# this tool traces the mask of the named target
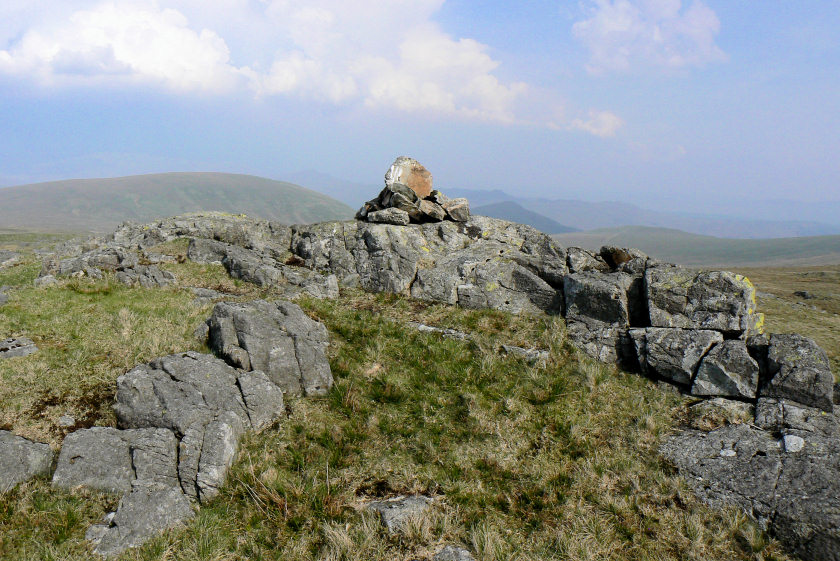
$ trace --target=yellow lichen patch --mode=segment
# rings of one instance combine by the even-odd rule
[[[430,248],[429,248],[426,246],[422,246],[421,248],[424,252],[429,253],[431,252]]]
[[[485,289],[486,291],[490,292],[495,290],[499,288],[499,287],[498,283],[492,282],[486,284]]]

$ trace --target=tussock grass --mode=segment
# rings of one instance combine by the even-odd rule
[[[734,510],[717,512],[705,507],[655,453],[659,440],[671,429],[682,400],[643,379],[587,360],[567,343],[562,319],[549,317],[516,317],[500,312],[467,310],[423,303],[398,296],[344,291],[339,301],[300,300],[303,308],[330,328],[330,358],[336,386],[325,399],[289,399],[288,416],[261,433],[247,435],[221,495],[201,509],[194,521],[122,556],[132,560],[174,559],[392,560],[428,559],[445,544],[462,544],[482,560],[557,560],[788,559],[745,516]],[[23,285],[0,312],[0,333],[30,336],[42,347],[37,355],[1,362],[3,422],[18,433],[58,443],[55,418],[68,411],[95,424],[112,424],[110,409],[116,377],[138,363],[171,352],[200,348],[191,331],[210,312],[210,305],[194,306],[189,290],[127,288],[109,281],[70,280],[50,289],[29,288],[38,268],[32,264],[1,273]],[[83,538],[86,527],[115,505],[116,498],[82,491],[53,491],[46,480],[35,480],[5,495],[0,508],[0,557],[12,559],[87,559],[91,557]],[[403,535],[389,536],[364,505],[371,500],[407,493],[424,493],[436,499],[429,513],[411,522]],[[224,289],[239,298],[274,297],[273,293],[223,278],[221,268],[184,263],[168,266],[183,283]],[[548,350],[550,360],[536,365],[497,352],[502,342]],[[407,319],[472,332],[473,341],[456,341],[406,327]]]

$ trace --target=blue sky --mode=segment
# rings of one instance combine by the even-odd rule
[[[242,172],[278,178],[311,168],[350,181],[377,184],[395,155],[413,155],[431,170],[439,188],[503,189],[516,194],[544,197],[631,201],[649,207],[712,210],[760,199],[840,200],[840,2],[834,0],[740,2],[660,0],[535,1],[524,3],[454,0],[216,0],[65,1],[5,0],[0,4],[0,186],[55,179],[194,170]]]

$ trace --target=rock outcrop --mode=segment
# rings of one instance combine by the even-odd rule
[[[123,282],[159,287],[174,280],[157,266],[167,259],[149,252],[154,245],[181,237],[191,238],[186,257],[198,262],[222,264],[232,277],[270,288],[286,296],[337,297],[340,286],[409,295],[425,301],[534,314],[564,315],[569,340],[587,355],[669,384],[707,401],[706,407],[738,412],[726,418],[749,416],[752,424],[733,424],[708,432],[689,430],[666,440],[661,452],[690,478],[699,495],[713,504],[734,504],[746,510],[800,556],[837,561],[840,503],[839,424],[834,412],[840,396],[824,352],[812,340],[796,335],[763,335],[763,316],[756,311],[755,288],[745,276],[719,271],[697,271],[658,262],[634,249],[604,247],[598,252],[563,247],[531,227],[470,214],[467,200],[449,199],[433,188],[430,173],[413,159],[399,158],[387,172],[384,190],[360,210],[355,221],[290,226],[219,213],[183,215],[146,225],[123,224],[110,238],[66,245],[45,263],[38,285],[49,286],[57,276],[84,275],[95,277],[110,270]],[[57,485],[93,485],[126,493],[126,506],[170,500],[159,494],[179,488],[183,495],[203,502],[217,493],[244,429],[264,427],[281,414],[283,394],[324,395],[333,383],[325,355],[326,331],[291,303],[218,303],[205,328],[197,330],[225,361],[194,354],[174,355],[134,369],[119,379],[116,410],[121,428],[70,435],[65,447],[75,460],[71,466],[60,455]],[[119,516],[94,532],[102,551],[115,551],[113,543],[126,544],[148,532],[141,516],[136,526]],[[126,461],[152,455],[156,458],[147,470],[125,471]],[[170,431],[155,442],[160,448],[149,448],[145,431]],[[105,463],[114,468],[105,476],[96,471]],[[507,349],[530,360],[529,350]],[[107,440],[110,457],[96,448]],[[171,512],[187,512],[173,504]],[[178,444],[173,460],[172,439]]]

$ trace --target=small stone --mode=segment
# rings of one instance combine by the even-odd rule
[[[803,449],[805,444],[805,440],[801,437],[796,435],[785,435],[783,438],[783,443],[785,451],[791,453],[795,453],[799,452]]]
[[[381,522],[386,528],[389,533],[393,534],[401,532],[410,518],[419,516],[428,511],[433,501],[430,497],[419,495],[400,497],[370,503],[367,508],[379,513]]]
[[[461,547],[460,547],[450,545],[445,547],[433,557],[433,561],[474,561],[474,558],[469,551]]]
[[[36,278],[33,282],[34,286],[41,288],[49,287],[58,283],[58,279],[54,276],[50,274],[44,276]]]
[[[432,221],[441,221],[446,218],[447,214],[442,206],[430,200],[422,200],[418,202],[420,210],[426,218]]]
[[[737,454],[735,450],[729,449],[722,449],[718,454],[722,457],[733,457],[737,456]]]
[[[366,215],[368,222],[398,225],[408,225],[410,222],[410,217],[408,213],[400,208],[392,208],[371,212]]]
[[[470,212],[469,201],[465,198],[457,198],[453,199],[450,199],[441,205],[451,219],[456,222],[465,222],[469,220]]]
[[[27,356],[36,352],[38,349],[33,341],[24,337],[12,338],[0,341],[0,359],[7,358],[11,358]]]
[[[58,420],[58,426],[63,427],[71,427],[75,426],[76,422],[75,417],[68,415],[62,415]]]

